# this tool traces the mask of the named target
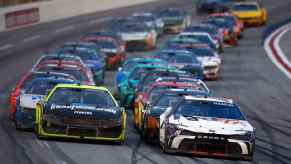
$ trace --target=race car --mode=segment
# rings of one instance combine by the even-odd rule
[[[99,33],[90,33],[90,35],[88,34],[84,36],[81,40],[87,42],[91,42],[95,44],[105,55],[105,58],[107,66],[108,69],[112,69],[116,68],[120,65],[122,64],[125,59],[125,47],[124,43],[116,38],[117,37],[107,35],[103,35]]]
[[[154,70],[164,68],[168,68],[168,66],[155,64],[138,64],[132,70],[126,79],[124,79],[122,83],[118,86],[120,89],[120,94],[119,92],[120,100],[122,105],[128,108],[131,108],[133,105],[135,94],[135,90],[139,82],[146,73]]]
[[[103,84],[105,76],[106,63],[105,54],[99,50],[98,51],[97,45],[96,47],[94,43],[80,42],[69,42],[64,44],[61,48],[62,49],[56,50],[61,54],[68,54],[66,53],[80,57],[81,59],[87,67],[91,69],[92,72],[94,77],[93,77],[96,84]]]
[[[247,25],[263,25],[267,23],[267,10],[259,3],[255,1],[248,1],[244,2],[238,2],[234,4],[231,10],[231,12],[244,22]]]
[[[80,63],[74,62],[69,62],[60,60],[58,61],[47,61],[39,63],[34,69],[33,71],[40,72],[55,72],[68,74],[72,76],[82,84],[91,85],[95,85],[94,79],[93,78],[93,74],[90,69],[83,65],[78,64]]]
[[[119,27],[117,33],[121,36],[122,40],[126,43],[126,50],[129,51],[151,50],[156,47],[158,33],[154,29],[150,28],[143,22],[138,22],[133,20],[132,22],[122,23]]]
[[[255,129],[246,119],[244,115],[236,104],[231,100],[223,98],[207,97],[184,96],[172,107],[168,108],[160,115],[159,126],[159,140],[163,151],[166,152],[176,153],[175,152],[195,155],[239,158],[249,160],[253,159],[252,158],[255,146]]]
[[[173,49],[165,49],[158,53],[156,57],[166,61],[168,62],[169,66],[177,68],[177,69],[182,71],[186,71],[193,74],[193,76],[197,78],[198,79],[203,79],[203,71],[202,67],[201,62],[196,59],[196,58],[191,52],[183,50]]]
[[[202,46],[198,47],[187,47],[187,50],[192,52],[196,57],[197,60],[201,62],[203,69],[203,75],[205,80],[217,80],[219,76],[220,64],[221,66],[222,61],[220,56],[214,51],[209,47]]]
[[[191,16],[187,13],[183,11],[176,8],[168,8],[166,9],[162,9],[157,12],[157,17],[161,19],[164,23],[164,31],[165,33],[169,33],[176,34],[182,32],[185,28],[191,24]]]
[[[160,59],[152,58],[130,58],[125,61],[122,67],[119,67],[117,73],[116,71],[115,82],[115,87],[117,92],[120,92],[120,87],[119,89],[120,83],[121,83],[126,79],[131,71],[135,66],[135,65],[142,64],[152,64],[150,63],[161,65],[167,65],[167,62]]]
[[[233,3],[233,0],[198,0],[196,3],[196,11],[198,14],[203,13],[212,13],[223,12],[228,11],[231,7]]]
[[[222,18],[226,19],[234,25],[233,27],[234,27],[233,31],[235,32],[239,39],[243,37],[244,23],[243,21],[238,18],[238,17],[233,14],[229,13],[217,13],[209,15],[210,20],[212,18]]]
[[[207,20],[203,21],[203,23],[210,24],[216,26],[219,30],[220,31],[224,34],[223,40],[225,44],[226,45],[237,46],[238,44],[238,37],[234,30],[235,29],[235,25],[229,20],[224,18],[208,18]]]
[[[214,40],[216,40],[217,44],[218,42],[219,44],[223,49],[223,37],[224,35],[222,31],[218,30],[219,29],[215,26],[210,24],[200,23],[196,25],[192,25],[188,27],[183,31],[186,32],[205,32],[209,34]]]
[[[221,42],[218,41],[213,38],[209,33],[205,32],[182,32],[179,36],[180,39],[186,38],[190,38],[195,39],[202,43],[203,44],[207,45],[213,49],[213,50],[219,52],[217,53],[222,53],[223,51],[223,47],[221,43]]]
[[[37,103],[36,108],[36,122],[35,131],[39,139],[40,138],[62,138],[85,139],[93,140],[112,141],[122,143],[125,139],[126,114],[122,107],[121,109],[112,95],[106,88],[102,87],[91,86],[75,84],[59,84],[53,88],[53,90],[47,95],[46,99]]]
[[[154,101],[157,96],[162,92],[166,90],[171,88],[190,89],[207,93],[211,93],[205,83],[200,80],[190,79],[182,79],[184,78],[180,79],[180,82],[176,82],[175,80],[167,82],[156,82],[151,85],[144,93],[137,96],[134,103],[135,103],[134,108],[134,126],[138,129],[136,130],[140,131],[142,127],[143,117],[144,111],[146,104],[149,104]]]
[[[148,27],[153,29],[157,32],[158,36],[162,35],[163,34],[164,24],[163,20],[162,19],[157,17],[154,13],[148,12],[136,12],[131,15],[137,20],[144,22]]]
[[[169,82],[171,81],[182,82],[185,80],[180,81],[181,78],[186,78],[195,79],[195,76],[189,72],[172,69],[159,69],[157,70],[151,71],[147,73],[143,77],[140,81],[136,88],[135,93],[136,97],[138,97],[138,95],[143,94],[150,86],[152,84],[156,82]]]
[[[53,72],[39,72],[29,71],[21,77],[21,78],[16,84],[15,88],[12,89],[10,94],[9,101],[9,119],[13,121],[15,121],[15,116],[17,105],[17,101],[21,92],[21,90],[32,83],[32,81],[38,78],[54,77],[65,78],[69,79],[76,80],[75,77],[72,76],[68,74]]]
[[[17,99],[18,104],[16,109],[15,120],[15,126],[17,130],[28,129],[32,129],[34,126],[35,116],[35,112],[36,104],[39,100],[43,100],[45,96],[55,85],[60,84],[71,84],[76,83],[76,81],[71,79],[56,77],[47,77],[45,78],[38,78],[32,81],[30,85],[27,85],[23,88],[18,100]]]
[[[162,113],[164,113],[167,108],[172,107],[176,104],[179,99],[184,95],[189,95],[197,97],[201,97],[210,96],[210,94],[211,93],[202,91],[190,89],[172,88],[173,89],[168,89],[162,92],[151,102],[145,105],[145,108],[143,112],[142,110],[142,118],[140,134],[145,141],[154,141],[158,139],[159,125],[159,118]]]

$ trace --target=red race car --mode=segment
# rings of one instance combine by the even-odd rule
[[[96,46],[100,48],[100,50],[106,54],[106,60],[107,68],[111,69],[112,68],[116,68],[120,65],[122,64],[125,59],[125,48],[126,46],[124,42],[116,36],[105,33],[98,32],[96,33],[91,33],[84,36],[81,40],[87,42],[92,42],[96,44]]]
[[[14,89],[11,91],[9,101],[9,106],[10,104],[9,111],[9,117],[11,120],[15,120],[15,116],[17,100],[21,92],[22,88],[25,88],[25,86],[29,85],[33,80],[37,78],[52,77],[58,77],[69,78],[73,80],[75,80],[76,79],[72,76],[68,74],[53,72],[37,72],[29,71],[21,77],[21,78],[17,83]]]
[[[143,112],[145,105],[152,101],[154,97],[158,95],[161,91],[171,88],[182,88],[196,90],[204,90],[208,92],[209,91],[208,89],[201,80],[193,80],[193,82],[178,82],[174,81],[168,82],[154,82],[144,93],[140,93],[136,98],[134,104],[135,102],[134,109],[134,124],[138,131],[139,130],[141,129],[141,125],[143,120],[142,115],[143,117]],[[199,84],[202,82],[204,84]]]
[[[209,17],[218,18],[224,18],[235,24],[233,31],[235,32],[238,37],[238,38],[242,38],[243,37],[242,33],[244,30],[244,25],[243,21],[242,21],[236,16],[230,13],[224,12],[226,13],[216,13],[209,15]]]
[[[87,85],[95,85],[95,84],[91,70],[82,64],[72,61],[57,61],[51,60],[53,61],[45,61],[40,63],[34,67],[34,71],[43,72],[54,72],[65,73],[73,76],[76,80],[80,81],[80,83]]]

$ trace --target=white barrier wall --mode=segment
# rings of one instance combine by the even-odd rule
[[[0,31],[6,31],[6,25],[5,14],[17,11],[34,8],[39,8],[39,22],[46,22],[61,19],[67,18],[80,15],[85,14],[112,9],[122,7],[140,4],[154,1],[158,0],[54,0],[48,1],[28,4],[16,6],[5,8],[0,9]]]

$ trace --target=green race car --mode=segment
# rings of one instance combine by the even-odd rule
[[[128,75],[127,78],[123,79],[122,81],[119,85],[120,90],[119,94],[120,100],[122,105],[128,108],[132,107],[134,99],[135,94],[135,90],[138,84],[141,79],[147,72],[159,69],[168,68],[168,65],[158,64],[139,64],[135,66],[134,67]]]

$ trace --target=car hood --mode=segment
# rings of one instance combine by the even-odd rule
[[[21,94],[20,97],[20,106],[24,108],[36,108],[37,101],[38,103],[39,101],[44,99],[44,95],[27,94]]]
[[[59,117],[64,118],[64,117],[69,118],[83,118],[102,119],[113,119],[120,118],[122,114],[122,111],[117,108],[119,107],[114,107],[108,108],[95,106],[91,105],[81,104],[72,104],[68,105],[64,104],[50,104],[46,106],[44,113],[54,115],[55,117]]]
[[[179,119],[174,119],[174,115],[172,115],[169,119],[169,124],[174,124],[179,128],[199,133],[212,133],[224,135],[243,135],[247,133],[247,132],[254,131],[254,129],[247,121],[241,120],[222,119],[218,118],[206,118],[188,119],[182,116],[181,115]]]

